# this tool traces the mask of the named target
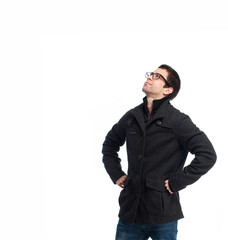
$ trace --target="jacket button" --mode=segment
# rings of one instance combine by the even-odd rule
[[[161,125],[162,122],[159,120],[158,119],[157,124]]]

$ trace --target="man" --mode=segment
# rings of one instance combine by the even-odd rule
[[[147,79],[142,89],[146,96],[143,100],[143,103],[127,112],[113,127],[108,133],[104,142],[102,151],[104,165],[113,182],[122,188],[119,199],[120,209],[116,235],[116,240],[145,240],[151,238],[155,240],[175,240],[177,236],[177,221],[183,217],[178,191],[195,182],[213,166],[216,160],[216,154],[211,143],[205,134],[193,123],[189,117],[175,108],[170,104],[170,100],[174,99],[178,93],[180,88],[180,78],[176,71],[168,65],[161,65],[156,71],[145,74]],[[122,171],[118,150],[126,141],[128,160],[128,174]],[[194,154],[194,158],[189,165],[184,167],[188,152]]]

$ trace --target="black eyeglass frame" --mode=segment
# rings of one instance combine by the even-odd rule
[[[145,75],[146,79],[147,77],[152,75],[152,76],[156,74],[158,77],[157,79],[155,77],[155,80],[160,79],[158,78],[162,78],[165,82],[167,86],[172,87],[168,82],[161,74],[152,72],[147,72]]]

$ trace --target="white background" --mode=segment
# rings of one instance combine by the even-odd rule
[[[119,1],[109,1],[1,1],[0,6],[0,185],[0,240],[29,240],[114,239],[118,217],[118,197],[121,189],[112,183],[103,166],[101,150],[105,135],[126,111],[140,104],[144,95],[141,90],[143,85],[145,72],[154,70],[161,64],[168,64],[178,72],[182,81],[181,91],[172,104],[177,108],[189,115],[199,128],[206,133],[215,147],[218,157],[215,167],[195,184],[188,187],[180,193],[185,219],[179,221],[179,239],[189,240],[216,239],[225,239],[228,209],[227,204],[227,124],[227,64],[228,48],[227,17],[225,1]],[[127,168],[125,146],[120,152],[125,172]],[[187,163],[194,157],[189,155]]]

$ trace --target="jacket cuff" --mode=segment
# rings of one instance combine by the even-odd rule
[[[127,175],[125,172],[121,171],[120,172],[115,174],[116,175],[111,176],[111,178],[114,184],[116,184],[116,181],[120,178],[125,175]]]
[[[169,186],[171,191],[173,192],[177,192],[185,188],[187,186],[183,186],[180,184],[179,183],[175,178],[173,179],[169,179]]]

